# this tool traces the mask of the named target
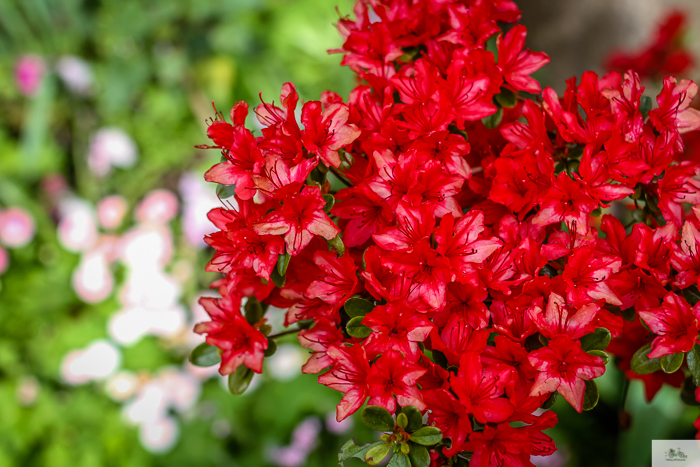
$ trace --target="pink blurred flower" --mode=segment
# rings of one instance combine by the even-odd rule
[[[35,226],[33,218],[23,209],[14,207],[6,210],[0,213],[0,241],[6,246],[12,248],[21,247],[29,243],[35,235]]]
[[[1,275],[8,269],[9,265],[9,255],[6,250],[1,247],[0,248],[0,275]]]
[[[94,174],[101,177],[107,175],[110,171],[112,167],[127,168],[131,167],[136,163],[138,156],[138,151],[135,143],[129,135],[121,129],[112,127],[107,127],[99,130],[92,136],[87,158],[89,167]]]
[[[46,65],[44,61],[41,57],[33,55],[23,55],[18,60],[15,67],[15,80],[21,94],[28,97],[34,96],[38,91],[46,71]]]
[[[183,174],[180,180],[179,187],[183,202],[182,226],[185,239],[190,245],[201,248],[205,247],[204,236],[216,231],[216,227],[211,223],[207,217],[207,213],[212,209],[216,207],[220,207],[221,202],[216,195],[211,185],[203,180],[201,176],[191,172]],[[225,202],[232,202],[235,208],[235,199],[231,198]]]
[[[87,303],[98,303],[103,301],[110,296],[114,287],[114,280],[108,262],[106,255],[98,251],[94,251],[84,255],[80,263],[73,274],[72,281],[73,288],[80,299]]]
[[[135,217],[138,222],[145,223],[165,224],[174,218],[177,214],[179,206],[178,200],[175,194],[168,190],[162,189],[158,189],[150,192],[139,204],[136,209]]]
[[[90,204],[83,200],[77,199],[66,199],[61,202],[59,208],[61,212],[61,217],[58,227],[58,235],[59,241],[67,250],[76,252],[88,250],[96,243],[98,235],[96,223],[94,217],[94,213]]]
[[[128,209],[128,205],[124,197],[117,195],[113,195],[103,198],[98,205],[98,219],[103,228],[110,230],[118,228],[121,224]]]

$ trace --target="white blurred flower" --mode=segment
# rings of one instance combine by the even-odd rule
[[[34,221],[28,212],[23,209],[17,207],[13,207],[0,212],[0,240],[6,247],[13,248],[21,247],[29,243],[35,235],[35,226]]]
[[[177,214],[179,207],[179,202],[175,194],[168,190],[162,189],[158,189],[150,192],[138,205],[135,212],[135,217],[138,222],[145,223],[165,224],[174,218]]]
[[[111,316],[108,323],[108,331],[111,338],[123,345],[133,345],[146,335],[154,335],[162,337],[173,337],[179,334],[184,328],[186,321],[184,309],[177,307],[169,309],[154,310],[140,307],[133,307],[124,309]]]
[[[141,424],[139,428],[139,439],[143,447],[150,452],[155,454],[168,452],[174,447],[179,437],[179,428],[177,423],[173,418],[168,416]]]
[[[89,95],[92,91],[94,76],[92,70],[87,62],[76,56],[68,55],[60,58],[56,64],[56,71],[68,89],[78,95]]]
[[[282,344],[278,346],[276,353],[267,359],[266,364],[266,369],[273,378],[284,381],[292,379],[301,374],[301,367],[307,359],[307,355],[299,346],[291,344]]]
[[[290,446],[280,447],[272,447],[266,452],[266,456],[270,462],[281,467],[299,467],[305,463],[309,454],[316,446],[318,442],[318,436],[321,430],[322,425],[319,419],[315,417],[308,417],[301,422],[295,429],[292,435],[292,440]]]
[[[121,355],[118,349],[111,343],[103,339],[99,339],[94,341],[84,349],[74,350],[65,355],[61,364],[61,374],[63,379],[68,383],[74,385],[84,384],[92,380],[103,380],[115,372],[121,364]]]
[[[98,218],[102,227],[108,230],[112,230],[118,228],[121,224],[128,209],[128,205],[126,199],[119,195],[114,195],[103,198],[98,205]]]
[[[120,371],[109,378],[106,383],[105,388],[108,395],[115,401],[125,401],[135,394],[139,387],[139,379],[136,375],[129,371]]]
[[[139,306],[150,309],[157,310],[169,309],[178,305],[178,300],[182,292],[182,287],[174,278],[158,269],[146,267],[131,269],[127,274],[125,282],[119,296],[120,302],[126,306]]]
[[[178,370],[174,368],[166,368],[159,373],[159,378],[168,396],[169,402],[174,409],[179,412],[185,412],[192,408],[196,403],[199,398],[201,391],[201,382],[190,374]]]
[[[122,261],[130,268],[134,270],[140,270],[151,269],[155,267],[161,268],[168,264],[172,256],[173,249],[172,242],[172,235],[169,229],[165,226],[153,225],[146,226],[142,225],[132,229],[122,237],[120,248],[120,256]]]
[[[134,424],[140,424],[150,422],[155,422],[167,416],[168,404],[167,394],[163,386],[159,380],[155,379],[148,382],[143,385],[135,398],[126,404],[123,408],[122,413],[126,420]]]
[[[206,246],[203,237],[217,230],[215,226],[208,220],[207,213],[212,209],[221,206],[221,202],[216,195],[213,184],[205,182],[201,174],[191,172],[183,174],[180,180],[179,188],[183,201],[182,227],[185,238],[189,244],[200,248]],[[231,202],[237,208],[234,198],[230,198],[227,202]]]
[[[138,153],[136,145],[129,135],[121,129],[113,127],[107,127],[99,130],[92,136],[87,158],[89,167],[96,175],[101,177],[107,175],[110,171],[112,167],[127,168],[131,167],[136,163]]]
[[[79,298],[87,303],[98,303],[106,299],[111,295],[114,285],[114,280],[106,255],[98,251],[92,251],[84,255],[72,276],[72,284],[75,291]]]
[[[59,204],[60,218],[58,229],[58,238],[63,247],[70,251],[77,252],[89,250],[97,241],[98,233],[93,208],[87,201],[75,198],[63,199]]]

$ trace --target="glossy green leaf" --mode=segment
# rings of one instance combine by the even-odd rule
[[[688,352],[686,358],[687,364],[695,385],[700,387],[700,347],[698,344],[694,344],[693,348]]]
[[[278,254],[278,259],[276,267],[277,271],[280,276],[285,276],[291,257],[290,253]]]
[[[405,430],[407,426],[408,422],[408,418],[407,417],[404,413],[399,413],[397,416],[396,423],[398,426]]]
[[[656,358],[651,359],[647,356],[651,349],[651,343],[648,343],[636,351],[632,357],[631,362],[631,369],[636,373],[641,375],[650,374],[661,369],[660,359]]]
[[[207,343],[203,343],[193,349],[189,357],[190,362],[194,365],[200,367],[209,367],[218,364],[221,360],[219,350],[217,347],[209,345]]]
[[[489,116],[482,118],[482,122],[486,128],[490,129],[494,129],[499,126],[502,120],[503,116],[503,109],[499,106],[497,111],[493,114]]]
[[[695,394],[696,388],[697,388],[693,382],[692,376],[688,376],[684,381],[681,388],[680,396],[682,401],[687,405],[696,406],[700,405],[700,402],[696,401]]]
[[[322,196],[325,201],[326,201],[326,205],[324,207],[324,211],[328,214],[329,214],[335,203],[335,199],[333,195],[329,194],[325,194],[323,195]]]
[[[377,442],[365,444],[361,446],[356,445],[353,438],[344,444],[338,455],[339,466],[344,466],[344,461],[349,460],[347,459],[355,458],[364,460],[367,452],[372,448],[386,443],[382,441]]]
[[[555,391],[555,392],[551,393],[550,395],[544,402],[541,406],[542,409],[550,409],[554,404],[558,398],[559,394],[559,393]]]
[[[648,114],[652,107],[652,100],[650,96],[642,96],[640,100],[639,110],[643,117],[644,118],[646,118]]]
[[[279,274],[279,272],[277,268],[273,268],[272,273],[271,271],[270,277],[275,286],[280,287],[280,288],[285,286],[286,281],[286,275],[283,276]]]
[[[590,350],[586,352],[591,355],[599,357],[603,360],[603,364],[606,365],[609,361],[609,355],[605,352],[601,350]]]
[[[609,343],[611,339],[611,334],[609,330],[605,328],[599,327],[595,331],[584,336],[580,340],[582,349],[587,351],[590,350],[605,350]]]
[[[406,406],[401,409],[401,413],[406,415],[408,422],[406,429],[409,433],[413,432],[417,430],[422,427],[423,423],[423,418],[421,413],[418,409],[413,406]]]
[[[661,357],[660,361],[661,365],[661,369],[666,373],[673,373],[680,369],[682,365],[684,358],[685,354],[681,352],[668,355]]]
[[[240,395],[244,393],[248,388],[253,377],[254,372],[248,368],[243,365],[240,365],[235,372],[229,375],[228,384],[229,391],[234,395]]]
[[[443,436],[439,428],[432,426],[425,426],[411,434],[410,440],[416,443],[426,446],[431,446],[441,441]]]
[[[267,342],[268,342],[268,346],[266,350],[265,349],[264,354],[267,358],[275,354],[277,350],[277,344],[275,340],[268,337]]]
[[[583,406],[583,410],[585,411],[593,409],[597,404],[599,400],[599,391],[597,385],[594,380],[586,380],[585,383],[586,387],[584,395]]]
[[[347,322],[346,329],[350,336],[358,338],[365,338],[369,336],[372,331],[369,327],[365,326],[362,322],[363,317],[359,316],[354,318]]]
[[[235,185],[227,185],[217,184],[216,192],[217,196],[221,199],[226,199],[231,197],[234,196],[235,192]]]
[[[368,465],[373,466],[378,464],[383,461],[392,449],[393,447],[393,443],[385,443],[373,447],[368,450],[365,455],[365,461]]]
[[[385,432],[393,431],[394,427],[394,420],[390,412],[382,407],[369,405],[364,408],[361,413],[361,418],[365,425],[373,430]]]
[[[345,252],[345,248],[344,244],[340,235],[338,235],[331,240],[327,240],[328,245],[330,246],[337,252],[337,256],[339,257],[343,256]]]
[[[512,108],[516,106],[517,102],[517,97],[515,93],[511,90],[507,88],[503,87],[500,89],[500,93],[495,95],[496,100],[502,107],[507,108]]]
[[[404,454],[403,452],[399,452],[392,457],[390,461],[387,465],[387,467],[411,467],[411,463],[410,463],[408,455]]]
[[[413,443],[409,441],[410,450],[408,454],[410,462],[412,467],[430,467],[430,457],[429,452],[427,448],[418,444]]]
[[[262,318],[264,314],[263,308],[261,303],[254,296],[248,297],[248,298],[244,307],[244,311],[245,317],[249,324],[253,325],[259,322]]]
[[[344,308],[347,314],[351,317],[360,317],[365,315],[370,312],[374,309],[374,305],[369,301],[361,298],[353,297],[348,299],[344,305]]]

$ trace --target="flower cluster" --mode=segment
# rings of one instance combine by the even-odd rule
[[[240,101],[231,111],[231,124],[218,112],[207,133],[224,158],[205,175],[236,200],[208,215],[219,230],[205,239],[216,252],[207,269],[225,274],[215,285],[222,297],[202,299],[212,320],[196,327],[214,348],[197,348],[192,360],[218,363],[234,394],[244,390],[253,372],[260,373],[277,337],[263,317],[267,305],[288,309],[285,325],[297,325],[299,343],[313,352],[302,371],[321,374],[318,382],[344,394],[336,411],[340,421],[367,403],[397,415],[394,453],[415,465],[450,466],[470,458],[470,465],[530,465],[530,455],[547,456],[557,449],[544,431],[557,422],[555,413],[536,409],[550,407],[558,393],[578,412],[592,408],[599,399],[595,380],[606,372],[608,342],[624,364],[652,390],[664,382],[681,385],[683,354],[688,352],[688,368],[700,383],[700,347],[696,347],[700,306],[695,304],[700,273],[700,219],[686,207],[700,203],[700,165],[676,160],[685,147],[681,135],[700,128],[700,113],[689,106],[699,87],[691,81],[666,78],[654,109],[635,71],[598,76],[593,71],[569,80],[563,98],[531,76],[550,59],[525,47],[526,31],[515,3],[505,0],[360,0],[355,7],[355,19],[341,18],[338,27],[344,39],[342,63],[357,73],[360,83],[346,101],[332,92],[302,105],[292,83],[283,86],[279,105],[263,101],[254,111],[263,128],[259,137],[244,126],[249,107]],[[413,406],[445,437],[431,438],[429,459],[411,453],[407,434],[403,408]],[[371,464],[388,452],[374,446],[364,458]],[[602,213],[614,202],[616,216]]]

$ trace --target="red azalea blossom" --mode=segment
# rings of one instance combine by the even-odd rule
[[[529,51],[517,6],[510,0],[359,0],[352,16],[340,18],[342,64],[356,73],[357,85],[346,99],[331,91],[303,104],[293,84],[283,84],[279,104],[263,102],[254,110],[263,129],[256,133],[244,126],[249,105],[236,102],[228,124],[218,110],[206,133],[224,157],[204,178],[236,188],[228,208],[213,209],[208,216],[218,230],[205,238],[215,252],[206,269],[224,274],[212,285],[222,297],[201,299],[212,320],[196,326],[221,352],[221,374],[232,374],[241,364],[260,373],[267,343],[292,332],[311,354],[301,371],[320,375],[318,382],[342,393],[336,419],[343,420],[368,403],[395,413],[399,407],[414,406],[450,441],[441,448],[428,447],[431,467],[457,464],[456,454],[474,466],[531,466],[531,456],[548,456],[556,450],[553,440],[543,432],[558,422],[555,413],[538,410],[556,390],[580,413],[587,386],[606,371],[602,358],[589,348],[591,334],[604,327],[613,338],[607,350],[627,378],[643,380],[649,400],[664,383],[693,390],[684,369],[638,374],[636,351],[651,343],[650,359],[691,351],[698,340],[700,311],[695,287],[700,286],[700,166],[693,159],[692,141],[700,127],[700,112],[692,105],[699,88],[691,81],[659,73],[680,73],[690,62],[682,44],[683,16],[673,15],[661,26],[652,45],[638,54],[614,60],[622,69],[600,76],[590,70],[568,80],[562,96],[531,76],[550,60],[544,53]],[[270,330],[266,317],[251,325],[245,317],[276,308],[284,310],[286,331]],[[653,110],[645,77],[664,78]],[[259,301],[261,306],[240,314],[245,297]]]

